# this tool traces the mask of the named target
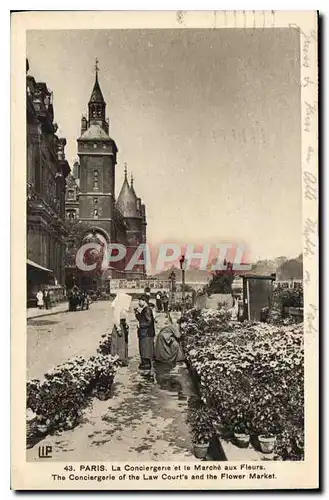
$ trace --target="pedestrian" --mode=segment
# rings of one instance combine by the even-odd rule
[[[43,293],[41,289],[40,288],[36,295],[37,301],[37,307],[38,305],[39,309],[41,309],[45,306],[44,305]]]
[[[70,292],[68,294],[69,310],[69,311],[73,311],[73,292],[71,289]]]
[[[173,367],[175,366],[177,362],[184,360],[184,357],[180,342],[181,338],[181,334],[177,324],[173,324],[170,320],[169,315],[168,315],[165,321],[165,325],[160,331],[157,336],[155,348],[155,355],[154,357],[156,361],[169,364]]]
[[[45,306],[46,309],[48,310],[50,306],[50,298],[48,289],[45,289],[43,293],[43,299]]]
[[[70,297],[70,310],[74,312],[75,311],[76,311],[79,300],[78,293],[78,289],[75,287],[74,287],[71,292]]]
[[[91,301],[89,292],[87,291],[85,294],[85,300],[86,310],[89,310],[90,302]]]
[[[77,311],[77,308],[80,302],[79,295],[79,291],[80,290],[76,289],[73,294],[73,311]]]
[[[156,302],[157,312],[162,312],[162,298],[161,293],[159,290],[156,295]]]
[[[48,292],[49,296],[49,308],[51,308],[55,301],[54,297],[54,293],[52,289],[51,288]]]
[[[237,298],[234,295],[233,298],[233,304],[231,308],[227,310],[229,311],[231,315],[231,319],[237,321],[238,319],[238,311],[239,307]]]
[[[86,297],[85,293],[83,290],[80,295],[80,305],[81,311],[84,310],[85,303]]]
[[[122,366],[128,366],[128,348],[129,332],[128,315],[132,297],[127,294],[119,292],[112,303],[114,325],[111,336],[111,355],[118,355]]]
[[[137,319],[139,323],[138,331],[139,345],[139,350],[141,359],[141,363],[139,366],[140,370],[152,370],[152,362],[154,354],[154,344],[155,330],[154,319],[153,314],[146,295],[142,295],[139,299],[139,306],[135,310],[135,314]]]
[[[168,313],[169,301],[169,297],[167,293],[165,292],[164,292],[162,297],[163,311],[166,313]]]
[[[154,365],[155,371],[155,377],[157,382],[162,389],[169,390],[178,390],[179,399],[186,399],[192,392],[188,386],[188,381],[184,375],[185,370],[173,373],[172,371],[175,367],[177,363],[182,362],[184,358],[183,350],[181,346],[181,334],[177,323],[173,323],[169,314],[165,318],[164,326],[157,335],[155,349],[155,361]]]

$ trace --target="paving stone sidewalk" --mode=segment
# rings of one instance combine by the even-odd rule
[[[61,461],[91,461],[102,460],[110,462],[123,461],[196,461],[192,449],[191,437],[186,421],[187,397],[193,393],[193,388],[186,369],[182,363],[164,377],[159,371],[149,376],[141,373],[138,369],[139,360],[137,334],[137,324],[131,315],[130,322],[129,366],[120,368],[116,374],[112,398],[107,401],[93,400],[92,405],[85,411],[82,423],[72,430],[45,437],[39,444],[52,445],[54,455],[48,460]],[[27,450],[27,461],[38,461],[37,445]],[[157,332],[161,328],[163,321],[160,315],[157,320]]]

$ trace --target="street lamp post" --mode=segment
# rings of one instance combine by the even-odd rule
[[[176,280],[176,276],[174,271],[173,270],[169,276],[170,284],[171,284],[170,291],[170,305],[172,305],[174,301],[175,284]]]
[[[185,310],[185,272],[187,268],[187,260],[185,259],[185,255],[182,255],[180,259],[180,265],[182,272],[182,312],[186,311]]]

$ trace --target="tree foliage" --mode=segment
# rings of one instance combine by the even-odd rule
[[[232,293],[232,284],[234,280],[235,276],[233,269],[233,263],[224,261],[223,270],[214,271],[213,276],[209,284],[208,289],[208,293],[221,293],[225,294]]]

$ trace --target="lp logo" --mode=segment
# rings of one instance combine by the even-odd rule
[[[39,458],[51,458],[52,448],[53,447],[48,445],[46,446],[39,446],[38,450],[38,454]]]

